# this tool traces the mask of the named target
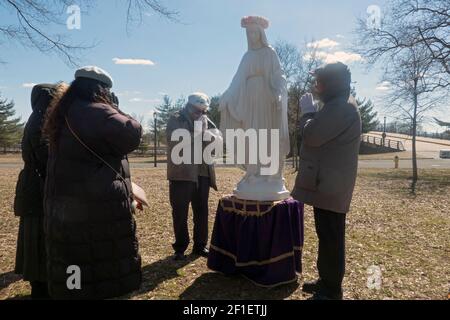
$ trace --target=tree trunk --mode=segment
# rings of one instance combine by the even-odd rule
[[[412,123],[412,165],[413,173],[411,190],[414,194],[415,190],[416,184],[418,180],[417,156],[416,147],[417,124],[417,113],[418,105],[417,84],[417,79],[415,79],[414,82],[414,107]]]
[[[299,168],[299,164],[300,148],[298,139],[299,137],[299,133],[298,128],[300,117],[300,111],[299,104],[300,98],[298,94],[297,93],[296,105],[297,111],[296,115],[297,117],[296,121],[295,138],[295,158],[294,156],[295,164],[295,171],[298,172]]]

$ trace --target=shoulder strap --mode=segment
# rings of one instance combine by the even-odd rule
[[[116,170],[105,160],[93,150],[82,141],[80,137],[76,134],[70,125],[68,120],[66,116],[65,118],[65,121],[69,130],[76,140],[86,149],[102,162],[107,166],[114,172],[118,175],[121,180],[126,184],[126,182],[122,175]]]

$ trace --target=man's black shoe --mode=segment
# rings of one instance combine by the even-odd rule
[[[318,292],[321,288],[321,282],[319,278],[318,280],[307,282],[304,283],[302,287],[302,291],[308,293],[314,293]]]
[[[338,294],[330,294],[319,291],[315,293],[310,300],[343,300],[343,295],[342,293]]]
[[[176,252],[174,255],[173,260],[177,261],[181,261],[186,259],[186,255],[185,257],[184,253],[180,252]]]
[[[204,247],[202,248],[194,248],[192,252],[193,255],[196,255],[207,258],[209,253],[209,252],[208,248]]]

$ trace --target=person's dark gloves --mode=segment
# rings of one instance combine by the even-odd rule
[[[115,92],[111,92],[111,97],[112,103],[114,108],[119,109],[119,101],[118,97],[113,93]]]

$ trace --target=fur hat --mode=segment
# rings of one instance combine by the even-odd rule
[[[44,113],[48,107],[48,106],[52,99],[52,95],[56,88],[56,85],[52,84],[38,84],[33,87],[31,95],[31,102],[32,110]]]

